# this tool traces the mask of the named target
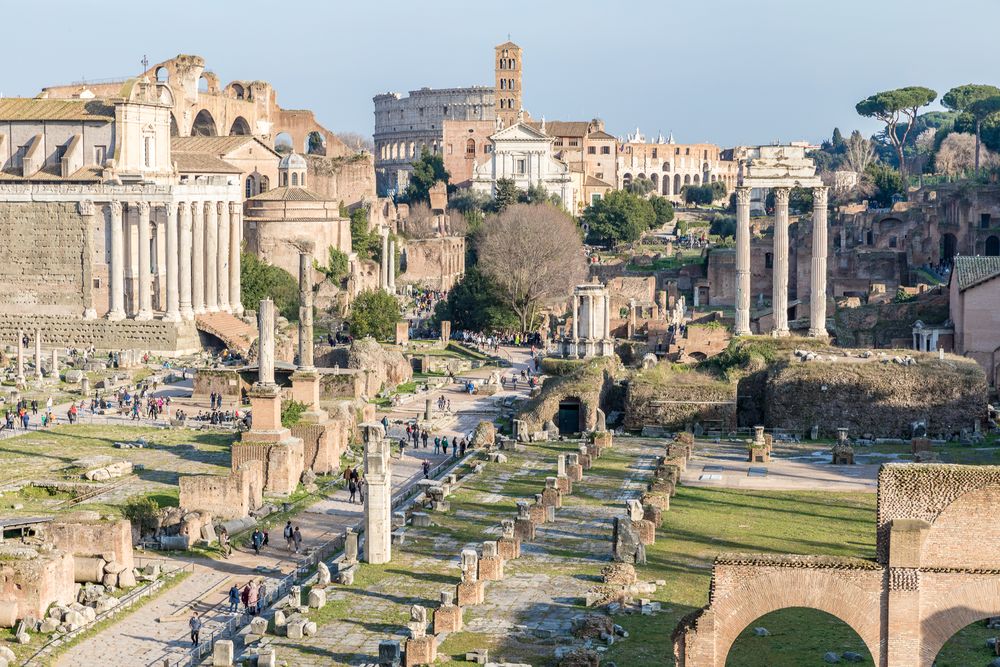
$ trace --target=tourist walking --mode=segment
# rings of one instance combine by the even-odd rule
[[[249,587],[247,604],[250,616],[256,616],[258,613],[259,590],[256,582],[252,581],[248,585]]]
[[[426,449],[428,445],[428,438],[429,440],[428,434],[426,428],[422,431],[421,436],[423,447],[425,449]]]
[[[298,526],[296,526],[293,535],[295,552],[297,555],[300,551],[302,542],[302,535]]]
[[[284,528],[283,533],[284,537],[286,541],[286,547],[289,552],[291,552],[293,548],[293,529],[291,521],[289,520]]]
[[[260,555],[260,549],[262,545],[263,541],[263,534],[257,529],[255,529],[251,537],[251,541],[256,555]]]
[[[240,596],[241,603],[243,604],[244,610],[245,613],[249,614],[250,610],[249,604],[250,584],[249,581],[241,591]]]
[[[422,468],[424,477],[426,480],[429,476],[430,467],[430,463],[428,460],[424,460],[422,464]]]
[[[440,453],[441,447],[441,439],[439,436],[435,436],[434,441],[434,454],[436,455]]]
[[[447,458],[449,444],[447,436],[443,436],[441,442],[441,447],[443,455]]]
[[[348,483],[349,499],[349,503],[354,504],[355,502],[355,497],[357,493],[357,484],[352,477]],[[291,547],[291,543],[289,546]]]
[[[228,598],[229,602],[229,611],[234,612],[238,611],[240,600],[240,591],[234,583],[229,590]]]
[[[190,633],[192,644],[192,646],[197,646],[199,643],[199,636],[202,625],[202,622],[197,613],[194,613],[189,621]]]

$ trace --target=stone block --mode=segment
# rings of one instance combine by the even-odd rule
[[[413,638],[407,639],[405,646],[404,665],[407,667],[432,664],[437,660],[437,641],[435,636],[431,635],[420,638]]]
[[[252,619],[250,623],[250,633],[255,635],[262,636],[266,634],[268,625],[267,619],[263,617],[257,616]]]
[[[384,640],[379,642],[378,657],[378,663],[379,667],[398,667],[401,665],[402,653],[400,642],[396,640]]]
[[[315,622],[311,621],[306,621],[303,626],[303,632],[304,636],[308,637],[313,636],[318,632],[318,626]]]
[[[213,652],[212,663],[213,667],[232,667],[234,656],[234,645],[232,640],[218,640],[213,645]]]
[[[582,481],[584,467],[578,463],[576,464],[567,464],[567,476],[571,482],[578,482]]]
[[[331,582],[331,574],[329,568],[323,561],[318,563],[317,570],[317,585],[322,586],[329,585]]]
[[[486,581],[499,581],[503,579],[504,575],[504,564],[503,559],[496,555],[490,556],[485,555],[479,559],[478,579]]]
[[[543,505],[533,505],[528,508],[528,518],[537,525],[545,523],[547,514]]]
[[[532,541],[535,537],[535,528],[536,522],[529,518],[522,518],[520,517],[515,520],[514,528],[515,536],[518,541]]]
[[[640,540],[643,545],[651,545],[655,543],[656,535],[656,526],[651,520],[642,519],[641,520],[633,522],[638,533]]]
[[[457,585],[456,594],[457,604],[461,607],[482,604],[484,600],[484,581],[463,581]]]
[[[310,591],[308,597],[308,606],[317,609],[321,609],[325,606],[327,601],[326,596],[326,590],[324,589],[314,587]]]
[[[515,536],[510,537],[502,537],[497,540],[498,553],[499,557],[505,560],[510,560],[519,558],[520,554],[520,540]]]
[[[430,515],[425,512],[415,512],[411,515],[412,521],[412,525],[415,527],[429,527],[432,525]]]
[[[306,622],[304,619],[298,618],[299,619],[294,619],[288,622],[286,626],[286,636],[290,639],[302,639],[304,636],[304,627]]]
[[[448,606],[442,606],[435,610],[434,615],[433,633],[436,634],[455,632],[461,631],[463,627],[463,615],[461,606],[452,604]]]
[[[276,667],[277,662],[276,659],[276,652],[272,648],[258,653],[256,667]]]
[[[572,493],[572,482],[568,476],[557,476],[556,480],[556,484],[555,488],[562,494],[568,494]]]

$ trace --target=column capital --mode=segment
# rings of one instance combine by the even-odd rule
[[[122,201],[116,200],[112,200],[109,204],[112,213],[117,216],[121,216],[123,211]]]
[[[787,206],[789,202],[791,188],[782,186],[773,188],[776,206],[779,205]]]
[[[218,202],[214,202],[217,214],[221,216],[222,214],[226,212],[225,207],[225,203],[221,201],[216,201]]]
[[[242,211],[242,204],[239,202],[232,201],[228,203],[230,215],[239,215]]]
[[[822,186],[817,186],[812,188],[813,202],[813,208],[825,208],[828,203],[828,195],[829,187],[824,185]]]
[[[739,186],[735,187],[736,201],[737,205],[750,205],[752,188],[748,186]]]
[[[168,215],[169,215],[178,211],[179,202],[171,201],[162,202],[162,206]]]
[[[150,209],[151,207],[149,202],[145,201],[139,201],[137,205],[140,215],[148,216],[150,213]]]

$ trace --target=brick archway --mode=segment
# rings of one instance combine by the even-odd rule
[[[942,588],[942,592],[925,601],[924,617],[921,622],[921,646],[919,667],[931,667],[942,648],[952,636],[970,624],[989,617],[1000,616],[1000,580],[995,576],[985,577],[981,575],[970,577],[959,575],[937,574],[933,576],[925,575],[921,583],[922,587]],[[948,583],[955,587],[949,589]]]

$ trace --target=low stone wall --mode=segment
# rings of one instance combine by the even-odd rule
[[[43,348],[51,346],[86,348],[92,345],[99,351],[127,349],[136,349],[169,356],[195,353],[201,350],[198,333],[192,322],[171,323],[160,320],[138,321],[128,319],[115,322],[104,319],[87,320],[70,316],[15,314],[0,314],[0,340],[16,341],[18,329],[31,334],[36,328],[42,330]]]
[[[624,426],[626,430],[637,431],[648,425],[657,426],[670,430],[682,430],[697,422],[707,427],[728,428],[736,426],[736,387],[726,382],[714,380],[692,371],[684,373],[677,373],[662,381],[646,381],[641,374],[628,385],[625,396]]]
[[[202,475],[182,476],[179,480],[179,504],[183,509],[204,511],[222,519],[244,518],[250,511],[261,506],[264,483],[263,463],[257,459],[241,463],[230,475]]]
[[[249,390],[250,384],[243,380],[239,372],[234,369],[198,369],[195,374],[193,384],[193,395],[206,397],[213,393],[232,398],[239,398],[241,394],[241,389],[245,387]]]
[[[54,522],[46,524],[43,530],[45,535],[56,548],[79,557],[101,557],[108,561],[114,561],[129,568],[134,568],[131,523],[126,519],[111,521],[73,522]]]
[[[69,553],[58,551],[40,555],[32,549],[21,549],[23,558],[6,554],[0,562],[0,627],[13,627],[18,619],[28,616],[42,618],[51,603],[68,604],[74,601],[74,557]]]

